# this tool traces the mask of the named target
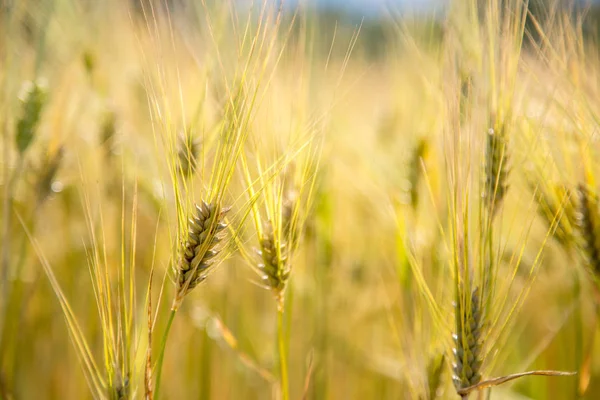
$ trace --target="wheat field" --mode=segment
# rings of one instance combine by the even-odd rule
[[[518,0],[454,0],[429,13],[403,13],[391,6],[379,16],[355,17],[277,1],[141,0],[5,0],[0,9],[0,399],[596,399],[600,394],[600,229],[599,187],[600,65],[596,11],[577,2]]]

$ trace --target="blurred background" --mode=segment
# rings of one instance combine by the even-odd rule
[[[592,2],[522,0],[324,0],[310,3],[287,1],[281,15],[275,3],[255,1],[113,0],[1,0],[0,7],[0,399],[152,399],[164,339],[160,399],[455,399],[465,373],[454,336],[472,315],[486,314],[472,327],[474,367],[483,380],[531,370],[578,371],[576,376],[528,377],[470,395],[470,399],[596,399],[600,394],[600,333],[597,326],[600,223],[596,201],[600,84],[599,32],[600,8]],[[193,205],[206,198],[216,182],[223,185],[222,206],[230,206],[228,236],[215,270],[185,298],[172,321],[169,312],[178,293],[178,273]],[[295,251],[288,256],[283,294],[264,279],[264,231],[252,220],[253,205],[269,209],[264,188],[273,184],[282,207],[275,212],[283,221],[289,193],[296,211]],[[482,314],[474,308],[461,319],[457,292],[464,283],[494,286]],[[216,179],[222,146],[238,143],[228,179]],[[490,211],[489,181],[501,178],[502,199],[498,210]],[[287,364],[289,383],[283,384],[282,363]],[[283,315],[277,310],[279,295],[284,298]],[[235,132],[235,140],[224,140],[224,132]],[[583,230],[582,214],[593,221]],[[589,193],[591,201],[579,201],[581,193]]]

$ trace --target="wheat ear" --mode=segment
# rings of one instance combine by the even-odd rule
[[[455,315],[456,321],[456,332],[453,336],[455,347],[453,350],[454,355],[453,372],[454,372],[453,379],[456,389],[459,390],[476,384],[481,381],[480,369],[482,364],[481,340],[483,327],[480,300],[479,289],[475,287],[470,296],[470,301],[465,301],[466,304],[457,303]]]
[[[265,225],[260,243],[260,248],[257,252],[262,259],[262,262],[258,264],[258,268],[263,274],[262,278],[265,285],[273,291],[277,300],[279,309],[283,307],[283,295],[290,273],[290,268],[288,264],[287,245],[281,241],[277,241],[275,236],[272,221],[267,221]]]
[[[189,221],[189,228],[180,258],[177,270],[177,293],[174,305],[178,305],[185,296],[200,283],[206,279],[221,250],[219,244],[223,239],[227,225],[225,221],[225,215],[231,208],[223,208],[214,203],[209,204],[203,201],[200,205],[196,205],[195,214]]]

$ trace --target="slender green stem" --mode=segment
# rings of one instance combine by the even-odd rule
[[[162,337],[160,353],[156,367],[157,373],[156,378],[156,382],[154,390],[154,399],[159,400],[159,391],[161,380],[161,373],[164,356],[168,337],[177,309],[172,309],[169,316],[163,337]]]
[[[283,324],[284,308],[280,307],[277,312],[277,322],[278,342],[280,370],[280,381],[282,396],[282,400],[289,400],[288,372],[287,367],[286,345],[285,342],[285,332]]]

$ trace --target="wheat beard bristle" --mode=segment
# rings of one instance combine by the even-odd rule
[[[455,361],[453,364],[453,378],[454,384],[457,389],[463,389],[478,383],[481,379],[480,370],[482,364],[481,353],[481,345],[482,319],[479,300],[479,289],[475,288],[471,294],[471,310],[464,310],[460,303],[456,305],[457,334],[452,335],[456,346],[453,350]]]
[[[275,240],[272,224],[267,222],[260,243],[260,250],[257,251],[258,255],[262,257],[262,262],[258,266],[263,273],[262,279],[266,286],[274,291],[279,301],[281,301],[281,297],[290,274],[289,266],[287,264],[288,258],[286,252],[286,244],[282,242],[277,250]]]
[[[600,275],[600,250],[598,244],[598,206],[596,197],[582,185],[579,185],[578,190],[579,197],[577,221],[580,231],[581,241],[581,245],[587,264],[591,271],[596,277]]]
[[[205,280],[211,267],[214,263],[221,250],[218,245],[223,238],[225,229],[227,225],[224,221],[225,215],[229,210],[229,208],[221,208],[217,205],[213,203],[209,204],[203,201],[201,205],[196,205],[196,212],[193,218],[189,222],[189,229],[186,242],[179,263],[177,283],[179,298],[182,298],[200,283]]]

